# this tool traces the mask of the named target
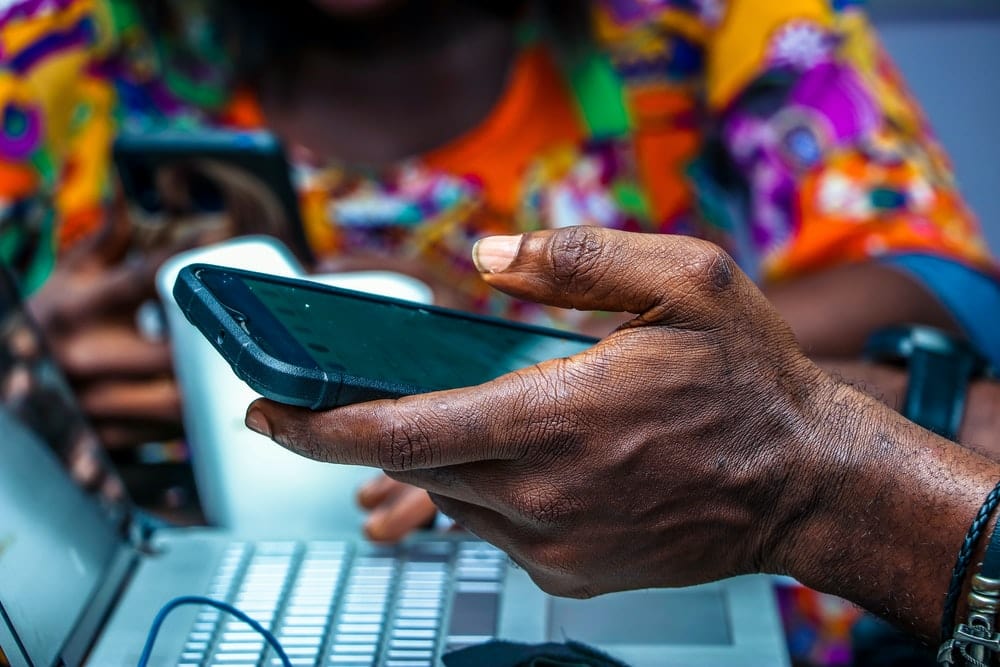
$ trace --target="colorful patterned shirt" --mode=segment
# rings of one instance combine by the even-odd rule
[[[378,173],[362,173],[337,165],[298,165],[308,235],[319,255],[372,251],[416,258],[468,292],[480,309],[491,308],[468,260],[470,245],[482,234],[578,224],[700,235],[721,243],[764,281],[777,281],[843,263],[903,254],[927,254],[975,267],[989,267],[987,251],[972,216],[957,193],[948,163],[894,68],[880,49],[857,2],[818,0],[605,0],[592,3],[597,49],[567,56],[538,41],[522,51],[500,104],[478,128],[435,151]],[[255,127],[263,122],[251,96],[232,93],[196,0],[189,0],[188,41],[180,46],[150,39],[129,0],[20,0],[0,8],[0,204],[10,218],[31,219],[31,201],[52,203],[56,235],[62,248],[101,225],[110,190],[110,143],[117,129],[159,125]],[[746,197],[745,215],[733,216],[719,196],[720,162]]]

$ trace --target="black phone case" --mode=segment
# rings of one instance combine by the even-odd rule
[[[318,410],[337,406],[343,378],[327,371],[307,369],[288,364],[266,353],[236,321],[196,276],[196,272],[202,265],[191,265],[181,270],[173,289],[173,296],[187,319],[203,334],[230,365],[238,377],[263,396],[281,403]]]
[[[265,352],[236,321],[195,274],[202,269],[220,270],[233,275],[264,279],[280,284],[332,291],[368,301],[415,307],[411,302],[327,286],[316,283],[203,264],[193,264],[182,269],[173,289],[173,295],[188,320],[201,331],[228,362],[238,376],[260,394],[278,402],[318,410],[328,409],[342,405],[429,392],[431,388],[398,383],[383,382],[370,378],[317,369],[305,369],[282,361]],[[593,344],[599,340],[591,337],[421,304],[418,308],[505,327]]]

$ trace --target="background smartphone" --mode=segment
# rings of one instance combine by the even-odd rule
[[[575,354],[595,344],[594,338],[331,287],[303,281],[207,265],[191,265],[181,271],[172,293],[185,315],[213,344],[240,377],[263,396],[288,404],[318,409],[364,401],[480,384],[504,374],[549,359]]]
[[[125,196],[132,206],[132,218],[147,236],[155,236],[170,225],[194,224],[200,214],[225,213],[231,226],[229,236],[267,234],[280,239],[291,248],[300,261],[308,263],[312,260],[301,218],[298,196],[292,184],[291,169],[281,145],[272,134],[262,131],[190,130],[165,129],[152,131],[123,133],[115,140],[113,156]]]

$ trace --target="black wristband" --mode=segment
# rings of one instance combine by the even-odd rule
[[[941,624],[942,642],[947,642],[953,635],[958,601],[975,548],[994,510],[1000,502],[1000,481],[986,498],[976,515],[962,544],[952,575],[945,601]],[[993,537],[997,536],[996,529]],[[991,539],[991,546],[995,540]]]
[[[967,389],[970,381],[989,372],[988,364],[967,341],[931,327],[914,325],[893,327],[876,332],[869,339],[865,348],[865,356],[872,361],[905,365],[909,372],[909,380],[901,413],[912,421],[950,440],[956,441],[964,412]]]

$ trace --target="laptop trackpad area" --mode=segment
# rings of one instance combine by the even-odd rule
[[[558,642],[573,639],[610,648],[616,645],[683,645],[724,646],[732,643],[732,635],[726,608],[726,597],[722,590],[650,590],[607,595],[588,600],[553,598],[549,600],[548,640]]]

